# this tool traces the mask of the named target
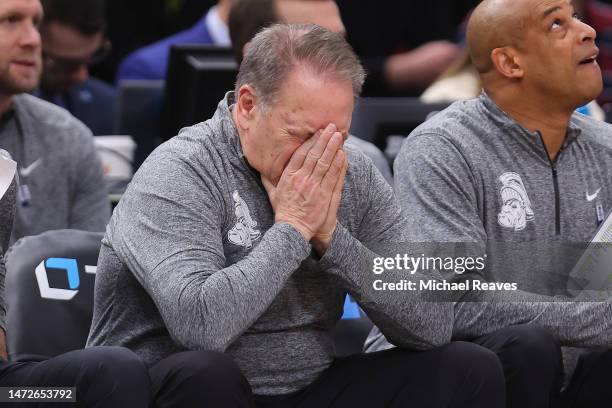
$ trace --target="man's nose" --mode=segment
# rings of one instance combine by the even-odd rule
[[[586,23],[581,21],[579,21],[580,29],[581,29],[580,34],[580,42],[590,41],[594,42],[597,36],[595,29]]]
[[[25,23],[20,36],[20,44],[22,47],[39,48],[41,47],[41,38],[40,33],[37,26],[30,22]]]

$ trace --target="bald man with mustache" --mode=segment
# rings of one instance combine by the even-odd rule
[[[601,72],[597,63],[596,32],[579,20],[571,3],[566,0],[485,0],[474,11],[468,25],[468,42],[471,58],[481,78],[484,90],[478,98],[456,103],[415,130],[405,141],[395,163],[395,191],[402,206],[408,213],[412,239],[418,242],[474,242],[490,255],[482,278],[492,281],[517,283],[519,292],[496,292],[498,303],[486,302],[488,295],[472,291],[469,298],[477,303],[456,303],[453,338],[473,341],[496,352],[505,369],[508,407],[612,407],[612,388],[606,383],[612,372],[611,304],[608,298],[603,302],[578,302],[568,296],[571,270],[577,258],[570,257],[567,244],[589,242],[612,209],[612,126],[574,112],[577,108],[597,97],[602,88]],[[541,346],[542,352],[516,352],[517,343],[529,341],[530,332]],[[543,329],[563,346],[563,367],[557,364],[553,345],[544,341]],[[380,334],[373,333],[367,346],[373,351],[387,347]],[[513,326],[527,323],[535,323],[532,329],[519,334]],[[506,252],[490,252],[495,245]],[[565,386],[558,378],[564,371]]]

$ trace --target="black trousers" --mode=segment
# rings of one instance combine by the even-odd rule
[[[506,328],[473,341],[495,352],[501,361],[506,379],[507,408],[551,407],[556,408],[612,408],[612,387],[610,383],[612,376],[612,350],[598,350],[586,353],[581,356],[570,383],[562,393],[560,391],[563,379],[563,366],[560,346],[558,342],[550,333],[538,326],[532,325],[520,325]]]
[[[148,372],[144,364],[134,353],[126,349],[117,347],[95,347],[82,350],[73,351],[41,362],[8,362],[0,363],[0,387],[76,387],[77,403],[14,403],[16,404],[0,403],[0,407],[16,407],[20,408],[45,406],[46,407],[93,407],[98,408],[107,407],[111,408],[126,407],[145,408],[150,405],[151,389]]]
[[[506,385],[506,408],[545,408],[558,406],[563,378],[563,365],[560,345],[554,336],[539,326],[528,324],[508,327],[488,335],[475,339],[474,342],[496,353],[503,367]]]
[[[585,354],[580,357],[578,364],[569,385],[563,392],[561,406],[563,408],[607,408],[612,407],[612,387],[610,382],[612,378],[612,350],[597,350]]]
[[[257,407],[261,408],[284,407],[378,407],[414,407],[433,408],[438,407],[503,408],[505,404],[505,391],[502,367],[496,355],[482,347],[468,342],[456,342],[430,351],[419,352],[397,349],[368,354],[360,354],[336,360],[316,381],[304,389],[290,395],[276,396],[253,396],[248,383],[234,362],[226,355],[213,352],[196,351],[179,353],[162,360],[150,369],[155,407]]]

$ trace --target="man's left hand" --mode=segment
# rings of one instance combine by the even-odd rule
[[[335,184],[326,219],[324,223],[317,233],[312,238],[311,242],[316,252],[322,257],[325,253],[331,241],[337,225],[337,213],[341,200],[343,186],[348,166],[348,162],[346,154],[344,151],[340,152],[343,158],[342,167]]]

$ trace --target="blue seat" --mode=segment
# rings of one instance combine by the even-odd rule
[[[355,302],[347,295],[344,306],[344,312],[342,318],[332,331],[337,357],[343,357],[362,352],[365,340],[373,325],[372,323]]]

